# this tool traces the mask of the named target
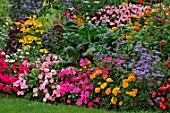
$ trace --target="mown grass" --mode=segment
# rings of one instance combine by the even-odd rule
[[[0,95],[0,113],[134,113],[136,112],[129,112],[123,111],[125,112],[108,111],[104,109],[93,109],[84,107],[70,106],[64,105],[62,104],[58,105],[54,105],[42,103],[41,102],[31,101],[24,99],[13,97],[7,97],[1,94]],[[137,111],[136,113],[153,113],[153,111]],[[161,111],[154,111],[154,113],[161,113]]]

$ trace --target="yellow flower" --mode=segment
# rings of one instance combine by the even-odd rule
[[[135,76],[129,76],[128,79],[130,81],[135,81],[136,80]]]
[[[42,34],[44,33],[44,30],[36,30],[36,32],[40,32],[38,33]]]
[[[44,25],[42,23],[37,20],[36,20],[32,23],[38,28],[40,28]]]
[[[123,102],[121,100],[119,103],[119,106],[123,105]]]
[[[21,39],[19,39],[19,42],[24,43],[31,44],[33,42],[34,38],[33,37],[35,36],[27,35],[25,36]]]
[[[37,44],[42,44],[42,42],[37,42]]]
[[[118,93],[119,94],[121,92],[119,87],[117,87],[113,89],[112,92],[116,97]]]
[[[114,81],[110,78],[107,78],[106,81],[108,82],[112,82]]]
[[[30,19],[24,22],[24,24],[25,26],[30,25],[34,24],[33,23]]]
[[[139,89],[132,89],[137,95],[138,90]]]
[[[22,24],[19,22],[13,22],[13,24],[18,25]]]
[[[122,86],[124,87],[122,88],[127,88],[129,86],[128,82],[124,82]]]
[[[19,30],[22,31],[24,33],[26,33],[30,31],[30,28],[26,28],[24,27]]]
[[[116,27],[112,27],[113,32],[114,31],[117,31],[118,28]]]
[[[101,85],[101,82],[96,83],[99,85]]]
[[[26,45],[22,47],[24,48],[23,49],[27,50],[31,48],[31,46],[30,45]]]
[[[105,74],[104,74],[102,76],[104,80],[109,76]]]
[[[111,88],[107,88],[105,91],[106,95],[110,95],[111,93]]]
[[[114,104],[116,104],[117,100],[117,98],[113,97],[111,99],[111,103]]]
[[[132,89],[132,91],[126,91],[126,95],[127,94],[130,96],[135,97],[138,91],[137,89]]]
[[[130,73],[129,76],[136,76],[132,73]]]
[[[100,85],[101,90],[102,89],[106,89],[105,88],[107,85],[107,83],[104,83]]]
[[[40,52],[45,53],[48,53],[48,50],[46,49],[40,49],[39,53]]]
[[[98,88],[95,88],[95,93],[100,93],[100,87],[96,87]]]

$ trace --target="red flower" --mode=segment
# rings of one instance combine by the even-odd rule
[[[165,98],[163,97],[162,96],[161,101],[162,103],[166,102]]]
[[[7,88],[7,92],[10,92],[12,88],[13,87],[9,86]]]
[[[143,4],[144,0],[139,0],[139,4]]]
[[[17,87],[13,87],[13,91],[17,92],[19,89]]]
[[[0,90],[2,90],[4,86],[4,84],[2,83],[0,83]]]
[[[157,92],[152,92],[152,98],[155,98],[157,94],[155,93]]]
[[[4,93],[8,92],[7,91],[7,87],[4,87],[3,90]]]
[[[169,66],[169,62],[167,62],[169,61],[165,62],[165,66],[169,67],[167,66]]]
[[[161,46],[163,46],[167,43],[164,41],[163,41],[161,42]]]

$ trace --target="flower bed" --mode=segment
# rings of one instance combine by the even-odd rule
[[[115,109],[119,111],[126,110],[134,110],[139,109],[144,110],[151,109],[155,110],[160,108],[164,111],[168,111],[170,107],[170,44],[169,21],[170,7],[163,5],[145,6],[140,0],[140,4],[134,4],[125,2],[116,6],[112,4],[96,6],[90,13],[87,9],[97,3],[84,2],[78,5],[72,4],[61,4],[56,1],[43,1],[29,0],[25,2],[22,0],[20,5],[17,1],[13,0],[8,2],[1,1],[5,4],[1,7],[6,11],[8,16],[1,18],[4,29],[0,29],[2,41],[0,55],[0,92],[8,95],[13,94],[19,97],[56,104],[61,103],[65,103],[69,105],[85,106],[97,108],[103,107],[109,109]],[[13,13],[20,15],[15,18]],[[40,7],[38,11],[36,7]],[[5,6],[10,5],[10,8]]]

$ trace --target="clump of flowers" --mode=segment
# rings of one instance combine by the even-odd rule
[[[19,42],[22,43],[22,48],[25,50],[29,50],[31,48],[36,48],[40,51],[38,52],[47,53],[48,53],[48,50],[42,47],[42,41],[41,36],[44,32],[43,28],[43,24],[41,22],[34,18],[30,17],[29,18],[29,19],[25,21],[14,22],[14,24],[15,24],[21,27],[20,30],[22,32],[21,37],[23,37],[19,39]]]
[[[109,27],[119,26],[122,23],[126,24],[129,20],[131,20],[132,15],[134,17],[139,17],[137,16],[144,13],[144,8],[139,6],[140,5],[135,5],[131,3],[128,4],[122,4],[117,7],[113,6],[105,6],[105,8],[102,8],[98,10],[95,14],[93,14],[91,19],[92,23],[99,24],[100,24],[105,20],[107,23]]]
[[[153,104],[150,105],[153,106],[155,102],[155,105],[156,103],[159,107],[160,108],[163,110],[168,110],[169,109],[170,101],[170,94],[169,96],[170,90],[170,77],[169,75],[164,83],[162,83],[162,85],[158,87],[158,91],[153,91],[151,95],[152,95],[151,97],[151,101]]]

